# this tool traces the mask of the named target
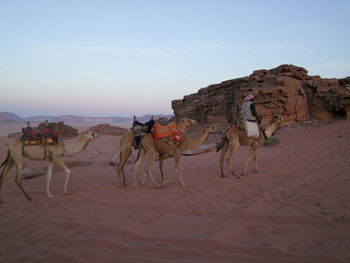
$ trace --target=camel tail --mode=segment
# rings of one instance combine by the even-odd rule
[[[217,144],[216,148],[216,152],[219,152],[227,142],[228,140],[226,134],[226,132],[224,132],[222,136],[221,141]]]

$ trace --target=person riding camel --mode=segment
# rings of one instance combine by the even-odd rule
[[[258,115],[255,107],[254,100],[254,96],[253,94],[249,94],[244,98],[245,102],[242,104],[240,114],[241,112],[241,119],[242,117],[244,127],[246,131],[247,136],[250,137],[258,138],[259,136],[259,129],[258,124],[262,123],[261,122],[261,116]]]

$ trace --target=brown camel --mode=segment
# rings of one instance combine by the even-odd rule
[[[74,144],[67,144],[62,141],[62,142],[55,145],[47,145],[44,147],[41,145],[33,145],[27,146],[19,139],[15,140],[10,146],[8,152],[6,160],[2,163],[0,167],[4,166],[0,176],[0,193],[1,191],[1,186],[7,174],[12,167],[15,166],[17,171],[15,181],[18,186],[28,200],[31,200],[30,196],[27,194],[22,185],[22,172],[24,164],[23,161],[24,157],[30,160],[37,161],[48,161],[47,180],[47,194],[49,197],[53,197],[50,191],[50,183],[53,165],[55,164],[64,170],[66,174],[66,177],[64,187],[64,193],[67,194],[67,186],[70,175],[70,171],[60,159],[63,156],[71,156],[76,154],[87,147],[89,142],[97,137],[97,133],[86,130]],[[1,195],[0,197],[0,204],[1,202]]]
[[[162,140],[157,140],[153,138],[151,134],[145,136],[142,140],[138,158],[135,164],[133,171],[134,188],[137,189],[136,180],[137,171],[140,164],[146,159],[146,169],[141,180],[141,184],[143,184],[144,178],[147,173],[153,182],[157,187],[161,187],[155,180],[151,172],[152,165],[159,155],[160,168],[162,168],[163,160],[167,158],[173,157],[175,161],[175,169],[174,173],[170,176],[168,180],[163,181],[163,184],[167,183],[177,174],[179,178],[181,185],[186,186],[182,178],[181,155],[182,152],[187,149],[194,149],[201,145],[207,138],[209,134],[216,131],[216,127],[212,125],[207,125],[202,134],[197,137],[193,138],[189,138],[188,136],[184,135],[184,141],[177,145],[166,142]]]
[[[132,154],[132,150],[134,138],[134,132],[132,128],[124,133],[120,141],[119,161],[116,169],[118,177],[119,177],[120,185],[126,186],[127,185],[125,176],[124,171],[124,166],[127,160],[130,156]],[[177,123],[178,130],[182,132],[186,132],[188,128],[197,123],[196,122],[196,121],[191,119],[185,118],[181,118]],[[114,154],[114,158],[112,155],[111,163],[116,159]]]
[[[244,168],[242,176],[247,176],[247,169],[249,161],[254,157],[255,165],[255,172],[258,172],[257,157],[257,149],[262,143],[265,139],[263,134],[260,129],[260,134],[259,138],[255,138],[247,137],[244,129],[240,129],[235,125],[233,125],[224,132],[221,141],[217,147],[217,151],[222,150],[219,162],[220,162],[221,176],[225,177],[223,169],[223,163],[225,159],[230,169],[233,176],[236,176],[232,168],[231,159],[239,149],[240,145],[246,146],[250,147],[250,151],[248,156],[244,164]],[[271,137],[279,125],[282,120],[282,118],[274,116],[271,122],[265,129],[265,134],[267,138]]]

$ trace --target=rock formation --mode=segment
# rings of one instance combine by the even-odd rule
[[[185,96],[180,100],[172,100],[172,108],[176,117],[187,117],[192,118],[204,123],[213,123],[222,128],[239,116],[239,106],[243,102],[243,98],[249,93],[256,95],[255,102],[258,113],[262,115],[264,123],[269,121],[273,115],[278,115],[283,117],[286,124],[291,124],[299,122],[314,120],[328,120],[342,118],[350,118],[350,77],[342,79],[323,79],[318,76],[309,76],[306,69],[292,65],[282,65],[276,68],[268,70],[259,70],[255,71],[249,76],[241,78],[229,80],[200,89],[197,93]]]
[[[48,125],[53,127],[59,135],[60,136],[64,139],[70,139],[75,137],[79,135],[78,130],[68,125],[64,124],[63,120],[59,122],[49,122]],[[43,122],[38,125],[39,128],[44,126],[46,125],[45,122]]]
[[[100,124],[93,127],[89,128],[90,130],[95,132],[99,134],[100,135],[113,135],[117,136],[121,135],[125,133],[126,129],[115,126],[114,126],[107,124]]]

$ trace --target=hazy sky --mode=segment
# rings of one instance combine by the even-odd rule
[[[22,117],[37,115],[57,115],[68,114],[88,116],[126,116],[161,113],[172,114],[171,101],[196,92],[201,88],[230,79],[248,76],[256,69],[269,69],[284,64],[292,64],[306,68],[310,75],[319,75],[324,78],[342,78],[350,75],[350,1],[295,0],[291,1],[197,0],[127,1],[83,0],[52,0],[34,1],[0,0],[0,111],[10,111]]]

